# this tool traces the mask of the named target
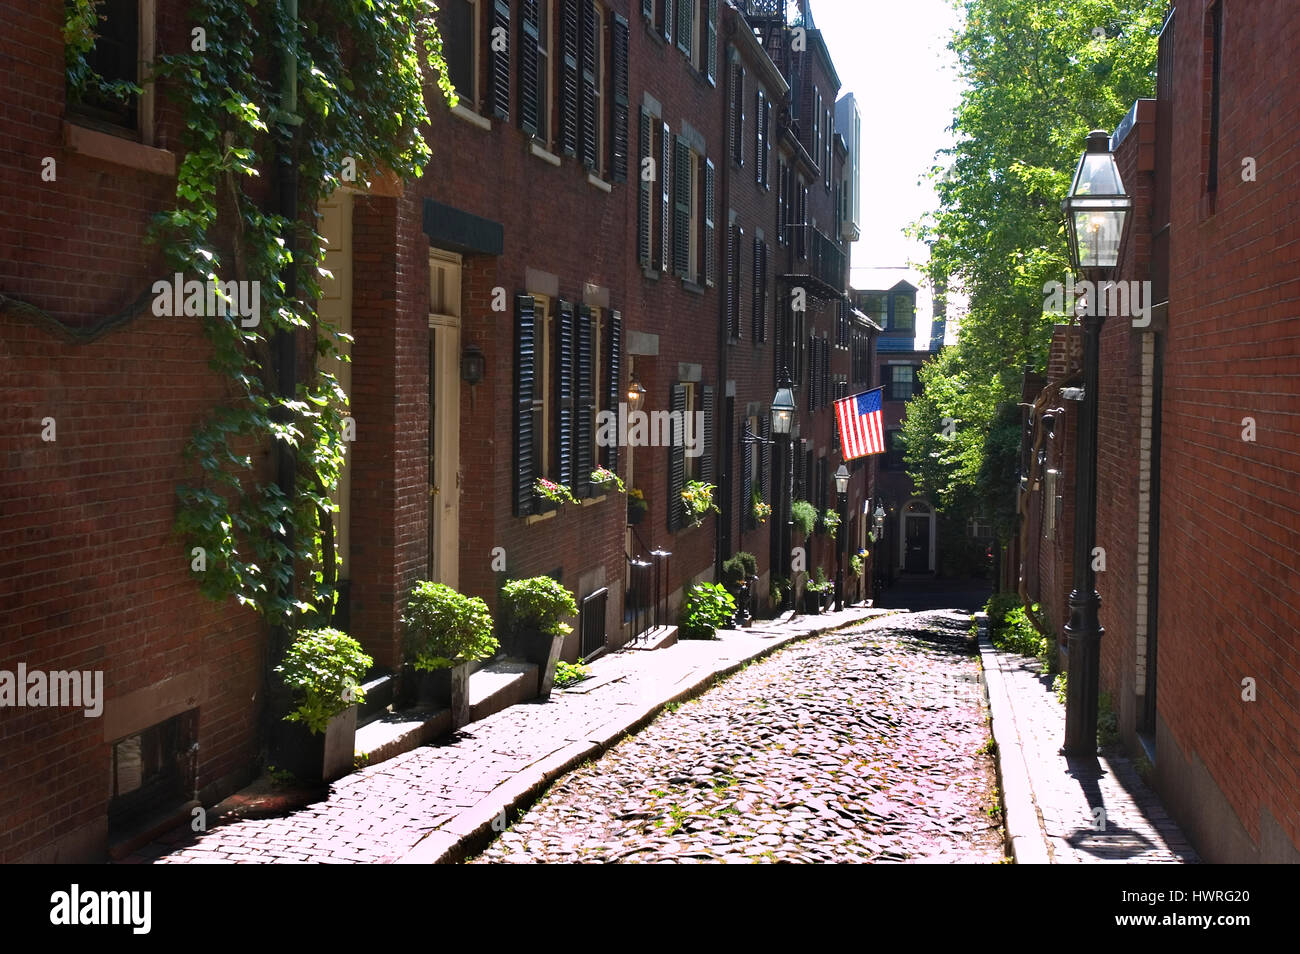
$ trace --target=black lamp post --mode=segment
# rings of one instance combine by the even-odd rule
[[[1125,192],[1105,131],[1093,131],[1088,136],[1086,149],[1078,165],[1069,196],[1063,202],[1072,265],[1094,284],[1082,322],[1084,333],[1084,391],[1079,411],[1073,566],[1073,589],[1069,598],[1070,618],[1066,625],[1069,677],[1067,682],[1066,737],[1062,754],[1095,759],[1098,710],[1100,644],[1104,631],[1099,620],[1100,601],[1093,564],[1096,530],[1096,461],[1099,371],[1099,338],[1103,320],[1096,302],[1104,292],[1101,284],[1112,277],[1118,265],[1132,199]]]
[[[841,462],[834,476],[838,501],[838,513],[840,521],[837,531],[836,542],[837,568],[836,579],[836,611],[844,610],[844,579],[845,545],[848,536],[847,527],[847,496],[850,474],[845,464]]]
[[[779,515],[778,541],[781,572],[787,583],[786,592],[783,596],[783,607],[792,607],[791,564],[793,470],[792,438],[796,406],[793,394],[793,384],[788,368],[783,368],[779,387],[771,407],[771,430],[781,448],[783,456],[783,470],[785,475],[782,488]]]

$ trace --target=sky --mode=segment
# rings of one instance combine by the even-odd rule
[[[866,288],[857,278],[877,282],[883,268],[918,285],[919,275],[901,268],[926,259],[925,246],[904,237],[903,229],[937,204],[928,181],[921,181],[933,164],[936,152],[952,144],[952,134],[948,130],[962,91],[953,54],[945,46],[960,20],[951,0],[812,0],[812,17],[827,44],[842,84],[841,94],[854,91],[862,118],[861,197],[861,237],[852,249],[852,285]],[[918,299],[918,337],[928,340],[930,307],[928,294]]]

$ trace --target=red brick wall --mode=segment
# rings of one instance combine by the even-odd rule
[[[1179,3],[1175,59],[1172,166],[1171,279],[1168,344],[1165,360],[1161,489],[1158,702],[1161,719],[1183,753],[1195,753],[1252,840],[1259,840],[1265,808],[1295,845],[1300,843],[1300,701],[1300,602],[1300,513],[1295,498],[1300,446],[1295,423],[1300,412],[1300,342],[1295,319],[1300,303],[1300,195],[1300,86],[1295,59],[1276,54],[1300,46],[1300,18],[1290,0],[1263,0],[1250,4],[1225,4],[1220,179],[1213,215],[1203,191],[1203,27],[1201,2]],[[1248,676],[1258,681],[1258,701],[1243,703],[1241,682]],[[1256,182],[1242,181],[1242,158],[1250,156],[1258,163]],[[1242,420],[1249,415],[1257,421],[1257,441],[1242,441]]]
[[[0,118],[0,294],[12,301],[0,307],[0,668],[103,670],[107,714],[128,694],[175,676],[200,672],[198,786],[223,795],[244,776],[254,755],[253,730],[263,670],[264,632],[260,620],[230,603],[218,606],[201,597],[191,578],[189,554],[171,534],[177,485],[193,474],[180,455],[193,429],[226,392],[207,368],[207,343],[195,319],[155,317],[149,311],[87,343],[76,343],[13,306],[24,301],[70,327],[86,329],[125,309],[162,271],[160,260],[142,241],[149,218],[173,201],[173,180],[75,154],[63,148],[64,76],[61,4],[22,2],[0,8],[0,55],[9,83]],[[0,783],[0,860],[93,858],[104,846],[111,751],[103,719],[85,718],[79,709],[0,709],[0,746],[5,766]],[[160,38],[176,40],[181,24],[171,6],[160,12]],[[173,116],[161,108],[159,141],[176,138]],[[56,419],[57,441],[44,443],[40,436],[44,417]],[[41,159],[55,158],[57,180],[41,181]]]

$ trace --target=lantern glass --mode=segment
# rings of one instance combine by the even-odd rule
[[[646,390],[641,384],[638,379],[634,377],[628,387],[626,397],[628,406],[630,411],[639,411],[643,406],[646,394]]]
[[[796,406],[791,388],[782,387],[776,394],[771,407],[771,427],[774,434],[783,436],[791,434]]]
[[[845,464],[841,463],[835,474],[835,482],[838,495],[847,495],[850,478],[850,474]]]
[[[1109,148],[1109,136],[1103,131],[1093,131],[1088,138],[1087,148],[1080,160],[1069,195],[1062,204],[1067,216],[1067,233],[1072,263],[1077,268],[1113,268],[1118,264],[1128,214],[1133,206],[1131,197],[1125,193],[1117,165]]]

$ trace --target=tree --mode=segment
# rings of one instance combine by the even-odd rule
[[[1054,317],[1044,313],[1044,283],[1064,280],[1068,262],[1060,205],[1089,129],[1114,129],[1134,100],[1154,93],[1157,39],[1167,4],[1161,0],[964,0],[964,22],[950,42],[967,86],[952,122],[958,144],[940,153],[931,172],[939,207],[914,225],[910,232],[930,245],[930,279],[945,278],[969,295],[969,311],[961,323],[956,345],[922,370],[923,393],[910,403],[903,431],[909,476],[949,512],[986,508],[1003,540],[1014,526],[1011,484],[1016,471],[1020,424],[1017,408],[1024,368],[1043,369]]]

